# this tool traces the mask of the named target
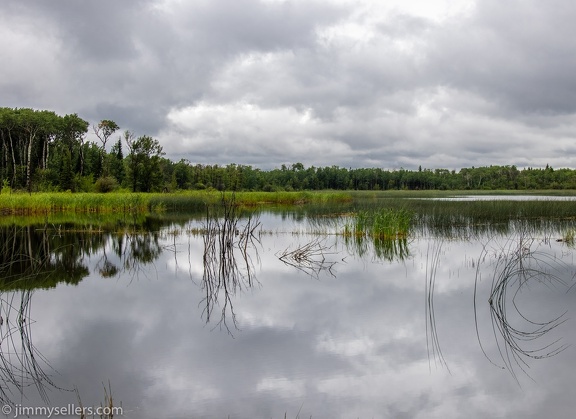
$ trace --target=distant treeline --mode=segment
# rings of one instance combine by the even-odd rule
[[[389,170],[378,168],[306,167],[300,162],[270,170],[262,170],[248,165],[230,164],[225,166],[193,164],[186,160],[175,162],[163,157],[164,153],[159,141],[146,135],[136,138],[132,132],[126,130],[114,141],[110,140],[121,129],[113,120],[103,120],[92,126],[76,114],[60,116],[51,111],[27,109],[0,108],[0,182],[3,189],[38,191],[96,191],[105,192],[120,188],[142,192],[213,188],[221,190],[271,191],[282,190],[320,190],[324,189],[347,190],[396,190],[535,189],[576,189],[576,171],[571,169],[535,168],[518,169],[514,166],[498,166],[463,168],[458,171],[445,169]],[[99,141],[95,142],[85,140],[90,128]]]

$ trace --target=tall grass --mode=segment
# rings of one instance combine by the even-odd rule
[[[222,199],[222,192],[215,191],[190,191],[179,193],[166,194],[162,193],[135,193],[123,192],[103,194],[95,193],[40,193],[28,194],[22,193],[0,194],[0,215],[30,215],[49,214],[61,212],[76,213],[130,213],[152,211],[195,211],[202,210],[207,205],[213,205]],[[250,207],[281,204],[290,205],[313,203],[333,203],[348,202],[352,200],[351,196],[344,192],[304,192],[241,192],[235,193],[235,202],[240,206]],[[226,192],[224,196],[230,196],[233,192]]]
[[[368,210],[358,211],[353,214],[344,225],[344,230],[341,234],[344,236],[346,245],[353,248],[357,255],[362,256],[368,252],[370,246],[373,248],[374,256],[379,259],[394,260],[404,260],[409,254],[407,239],[410,232],[413,218],[413,213],[405,209],[380,208],[375,210]]]
[[[403,209],[381,208],[381,209],[369,211],[357,211],[352,218],[344,227],[344,236],[367,237],[375,239],[394,239],[406,237],[409,233],[413,215],[410,211]]]
[[[62,213],[109,213],[118,212],[123,213],[148,211],[150,205],[150,196],[145,194],[130,194],[126,193],[110,194],[84,193],[73,194],[69,193],[36,193],[31,195],[25,194],[0,194],[0,215],[32,215]]]

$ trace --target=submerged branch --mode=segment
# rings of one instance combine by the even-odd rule
[[[325,246],[324,240],[317,239],[291,250],[287,248],[283,251],[275,254],[284,264],[294,267],[310,276],[318,278],[321,272],[326,272],[334,277],[333,268],[337,262],[325,259],[327,255],[333,255],[338,253],[331,251],[332,246]]]

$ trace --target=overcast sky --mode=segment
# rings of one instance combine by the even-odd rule
[[[576,167],[576,3],[570,0],[457,0],[95,0],[3,0],[0,12],[0,106],[55,110],[59,114],[76,113],[91,123],[110,118],[126,129],[158,138],[169,158],[204,164],[242,163],[266,169],[297,162],[318,166],[405,168],[458,168],[489,165]]]

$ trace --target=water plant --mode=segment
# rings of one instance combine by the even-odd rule
[[[570,229],[566,230],[561,240],[567,244],[568,246],[573,247],[575,243],[576,235],[576,231],[573,229]]]
[[[396,259],[403,260],[409,255],[407,239],[410,233],[413,217],[412,211],[402,208],[376,208],[378,209],[359,210],[346,217],[342,232],[347,247],[352,248],[357,255],[361,257],[367,253],[371,244],[376,258],[391,261]]]
[[[409,211],[405,209],[380,208],[372,211],[357,211],[353,216],[351,220],[345,224],[343,233],[345,236],[368,237],[375,239],[395,239],[407,237],[409,233],[413,214]]]

